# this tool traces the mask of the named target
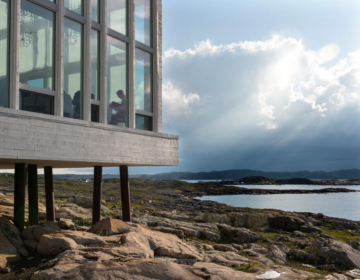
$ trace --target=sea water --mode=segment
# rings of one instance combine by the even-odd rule
[[[263,209],[278,209],[286,211],[322,213],[327,216],[334,217],[343,218],[356,221],[360,221],[360,192],[358,193],[346,193],[324,194],[287,194],[265,195],[235,195],[213,196],[206,196],[197,198],[201,200],[209,200],[237,207],[245,207]],[[269,189],[280,189],[284,190],[289,189],[318,189],[334,187],[352,189],[360,191],[360,186],[333,186],[283,185],[279,186],[275,185],[262,185],[258,186],[254,185],[241,185],[238,187]]]

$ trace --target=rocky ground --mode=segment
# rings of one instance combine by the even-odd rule
[[[23,232],[19,232],[11,221],[13,206],[13,177],[1,175],[0,180],[0,279],[180,279],[257,279],[271,270],[281,279],[360,279],[360,223],[346,220],[327,217],[321,214],[284,212],[277,210],[265,210],[231,207],[213,202],[194,200],[194,193],[201,193],[207,190],[220,192],[224,186],[218,186],[171,181],[131,180],[133,223],[124,223],[120,221],[121,215],[119,180],[108,180],[104,183],[102,208],[103,220],[91,227],[92,184],[75,181],[55,180],[56,213],[57,224],[43,222],[38,226],[27,227]],[[43,183],[40,177],[39,195],[40,199],[40,218],[44,219],[45,215]]]

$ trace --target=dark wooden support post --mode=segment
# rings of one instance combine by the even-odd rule
[[[93,210],[92,223],[95,224],[99,221],[101,220],[101,208],[102,188],[102,167],[100,166],[95,166],[94,169],[93,193]]]
[[[38,223],[38,180],[37,165],[28,165],[28,199],[29,219],[29,225],[37,225]]]
[[[120,166],[120,181],[121,191],[122,211],[123,221],[127,222],[131,222],[131,211],[130,192],[129,183],[128,166]]]
[[[15,165],[14,196],[14,223],[17,228],[21,231],[24,229],[25,221],[25,206],[26,184],[26,165],[23,163],[16,163]]]
[[[55,222],[55,216],[54,201],[54,197],[53,178],[53,171],[52,167],[47,166],[49,167],[44,167],[45,182],[45,186],[46,206],[46,215],[47,221],[50,221]]]

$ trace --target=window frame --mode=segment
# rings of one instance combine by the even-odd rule
[[[9,52],[8,72],[9,86],[9,108],[19,110],[20,91],[26,91],[54,97],[54,116],[63,117],[64,65],[63,61],[64,49],[64,19],[68,18],[82,25],[83,29],[82,75],[83,111],[83,121],[91,121],[91,105],[99,106],[100,123],[107,124],[107,35],[125,43],[127,47],[127,94],[128,122],[127,127],[135,129],[136,114],[152,118],[154,132],[161,131],[161,105],[161,99],[159,83],[161,79],[160,59],[158,37],[159,28],[158,23],[158,10],[161,0],[151,0],[151,47],[135,40],[135,0],[126,0],[127,6],[127,35],[122,34],[108,27],[107,22],[107,0],[99,0],[99,22],[93,21],[91,15],[91,1],[83,0],[83,16],[64,7],[64,0],[57,0],[53,2],[46,0],[26,0],[55,13],[54,32],[54,90],[43,89],[19,83],[19,59],[20,17],[21,1],[17,0],[9,3],[10,16],[8,29],[10,34],[9,45],[13,51]],[[152,55],[152,92],[153,112],[146,112],[135,109],[135,52],[137,48]],[[91,65],[91,30],[99,31],[99,78],[100,100],[91,100],[91,71],[86,71]]]

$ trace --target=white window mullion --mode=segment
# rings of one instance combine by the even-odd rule
[[[84,120],[91,121],[91,4],[89,0],[84,2],[85,8],[84,12],[86,20],[86,23],[84,28],[85,32],[84,37],[84,71],[83,69],[84,77],[84,86],[83,84],[84,91],[83,100],[84,116]]]
[[[9,52],[10,56],[10,89],[9,93],[10,93],[9,97],[10,108],[18,110],[19,108],[19,58],[20,36],[20,6],[21,0],[11,0],[10,3],[10,11],[11,15],[10,26],[10,41],[11,51]]]
[[[135,107],[135,7],[134,0],[129,0],[129,15],[128,19],[129,31],[130,42],[129,47],[129,61],[128,72],[129,70],[128,76],[129,86],[128,84],[129,90],[129,128],[135,129],[135,116],[136,112]]]
[[[153,85],[153,115],[154,113],[153,122],[153,130],[156,132],[162,132],[162,76],[161,61],[162,43],[159,39],[159,33],[161,39],[161,26],[158,21],[159,15],[161,18],[162,0],[152,0],[152,36],[154,52],[153,57],[153,69],[152,73]]]
[[[108,123],[107,116],[107,0],[101,0],[100,3],[100,23],[102,27],[100,34],[100,105],[100,123]]]
[[[55,87],[56,91],[55,106],[55,116],[63,116],[64,106],[63,98],[64,84],[64,43],[64,0],[57,0],[58,10],[56,14],[56,18],[55,51]]]

